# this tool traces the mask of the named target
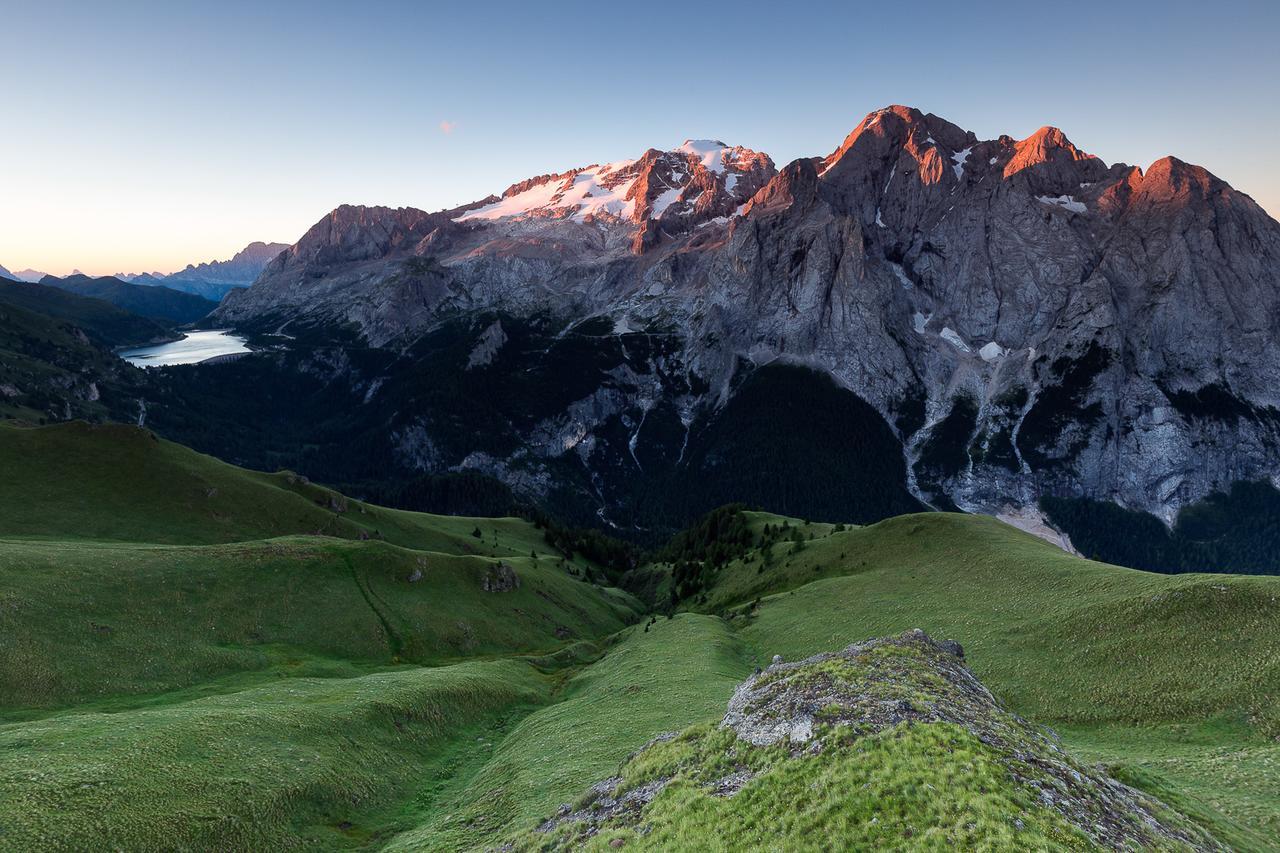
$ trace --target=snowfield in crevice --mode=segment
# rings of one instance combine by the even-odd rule
[[[1045,205],[1058,206],[1075,213],[1087,213],[1087,207],[1084,203],[1076,200],[1073,196],[1067,195],[1062,195],[1057,197],[1043,196],[1036,196],[1037,200]]]

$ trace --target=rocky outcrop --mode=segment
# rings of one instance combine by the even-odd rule
[[[982,139],[939,117],[897,105],[871,114],[827,157],[799,159],[779,170],[757,151],[698,141],[625,161],[532,179],[470,206],[432,214],[410,209],[340,207],[269,265],[249,292],[231,294],[216,314],[222,321],[269,331],[294,321],[356,329],[373,345],[395,347],[450,319],[485,310],[554,318],[567,327],[590,317],[608,316],[620,332],[673,331],[684,343],[673,359],[702,391],[678,405],[689,413],[723,406],[744,364],[799,363],[829,374],[875,407],[899,434],[917,496],[937,506],[1019,513],[1044,493],[1109,499],[1171,519],[1179,508],[1239,479],[1268,479],[1280,473],[1280,252],[1280,226],[1249,198],[1198,167],[1168,157],[1146,169],[1102,163],[1050,126],[1024,139]]]
[[[957,846],[1035,848],[1048,836],[1063,846],[1114,849],[1226,850],[1212,836],[1159,801],[1071,757],[1052,734],[1008,712],[964,664],[958,643],[936,643],[918,628],[895,637],[873,639],[793,663],[776,662],[747,679],[735,690],[718,730],[703,728],[659,736],[626,761],[617,775],[592,786],[577,804],[568,804],[510,847],[522,849],[576,849],[602,837],[621,847],[633,839],[660,847],[676,824],[686,844],[701,832],[740,831],[783,850],[819,826],[831,847],[912,846],[918,834],[950,834],[949,823],[930,827],[926,810],[904,790],[928,790],[929,810],[942,816],[966,795],[965,774],[989,762],[994,771],[981,785],[980,795],[1008,804],[1009,813],[988,828],[969,822],[970,836],[947,838]],[[794,815],[751,814],[751,826],[727,827],[714,800],[750,795],[753,802],[795,802]],[[887,811],[877,799],[891,774],[876,761],[880,750],[893,750],[898,766],[920,768],[889,784],[897,794]],[[840,816],[865,815],[865,821],[823,819],[827,790],[838,791]],[[680,793],[663,798],[668,787]]]
[[[482,587],[485,592],[499,593],[512,591],[520,588],[520,578],[511,566],[500,561],[486,569],[482,582]]]

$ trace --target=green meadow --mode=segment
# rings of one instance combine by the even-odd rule
[[[513,839],[526,843],[534,826],[620,767],[658,734],[689,729],[709,745],[735,685],[777,653],[790,660],[914,628],[963,643],[969,666],[1011,711],[1057,731],[1072,753],[1161,800],[1237,850],[1280,850],[1280,577],[1150,574],[1080,559],[990,518],[939,513],[905,516],[859,528],[747,513],[748,542],[728,559],[702,567],[702,588],[670,611],[671,564],[655,562],[636,571],[627,592],[585,579],[605,577],[580,556],[561,555],[526,520],[434,517],[373,506],[290,475],[246,472],[131,427],[72,424],[0,431],[0,849],[482,849]],[[921,763],[919,749],[939,749],[938,733],[876,745],[862,769],[818,763],[786,768],[755,795],[773,807],[810,783],[896,785],[896,771],[938,788],[983,750],[952,731],[950,747],[972,757],[957,765]],[[968,801],[990,823],[992,805],[975,776],[950,804],[915,795],[902,800],[920,826],[934,810],[960,821]],[[850,825],[850,814],[830,807],[804,815],[813,838],[836,832],[879,846],[911,846],[910,840]],[[658,821],[655,839],[688,846],[692,831],[722,833],[733,820],[727,811],[683,827]],[[1080,843],[1046,824],[1045,838],[1068,849]],[[997,848],[1002,837],[992,825],[970,841]]]

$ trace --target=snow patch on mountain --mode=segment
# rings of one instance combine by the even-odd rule
[[[664,191],[654,199],[650,211],[650,218],[659,218],[666,209],[678,199],[682,191],[682,187],[676,187]]]
[[[970,347],[958,333],[949,327],[945,327],[940,331],[940,336],[945,340],[963,352],[971,352]]]
[[[534,214],[553,216],[565,215],[576,221],[582,221],[589,216],[608,215],[621,218],[630,217],[636,202],[626,197],[635,179],[635,174],[627,175],[621,174],[634,164],[635,160],[625,160],[603,165],[590,167],[561,178],[553,178],[490,204],[473,210],[457,218],[459,222],[473,220],[495,220]]]
[[[979,355],[984,361],[993,362],[1001,358],[1006,354],[1007,350],[995,341],[985,344],[979,351]]]
[[[716,173],[725,172],[726,160],[730,159],[727,153],[732,151],[722,142],[714,140],[687,140],[676,150],[684,153],[692,155],[700,160],[703,166],[709,171]]]
[[[1036,197],[1039,202],[1049,205],[1059,206],[1069,211],[1077,213],[1083,213],[1087,212],[1087,206],[1082,202],[1075,200],[1073,196],[1067,195],[1062,195],[1057,197],[1043,196]]]

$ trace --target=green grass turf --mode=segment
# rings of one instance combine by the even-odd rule
[[[612,634],[636,617],[637,602],[575,579],[553,559],[505,558],[520,578],[519,589],[486,593],[482,583],[497,562],[494,558],[413,551],[383,543],[297,537],[228,545],[188,547],[91,543],[0,542],[5,582],[0,592],[0,713],[164,692],[256,669],[276,673],[324,671],[325,660],[336,673],[352,673],[351,665],[440,664],[471,657],[547,651],[570,641]]]
[[[423,785],[425,776],[447,770],[437,760],[455,748],[458,738],[546,699],[547,680],[526,662],[498,661],[374,674],[348,679],[292,679],[227,695],[117,713],[72,713],[47,719],[0,725],[0,847],[7,849],[184,849],[257,850],[301,846],[330,848],[360,841],[368,831],[351,820],[372,807]]]
[[[721,619],[684,613],[671,620],[660,618],[646,632],[643,626],[632,627],[604,657],[569,681],[552,705],[538,710],[522,720],[498,746],[493,756],[454,797],[422,815],[420,827],[393,839],[390,849],[454,850],[485,846],[513,829],[524,829],[562,803],[575,800],[584,786],[611,774],[623,759],[657,734],[720,717],[735,686],[749,673],[737,641]]]
[[[677,776],[646,809],[645,835],[629,827],[610,828],[565,848],[608,852],[617,841],[632,849],[730,851],[753,850],[827,851],[835,848],[851,850],[1089,850],[1089,842],[1057,813],[1037,803],[1031,791],[1015,785],[995,751],[958,726],[937,724],[892,729],[850,745],[826,749],[822,755],[789,760],[785,750],[755,750],[732,745],[732,734],[711,728],[693,729],[671,744],[663,744],[652,772]],[[708,767],[727,775],[736,766],[716,767],[730,749],[759,775],[733,797],[713,796],[706,788],[718,778]],[[518,850],[545,850],[546,835],[528,833],[515,839]]]
[[[855,656],[830,657],[795,668],[770,670],[756,682],[748,712],[761,721],[777,714],[786,721],[811,701],[826,701],[804,749],[786,741],[758,747],[715,725],[697,726],[632,756],[604,788],[616,798],[654,784],[665,786],[642,814],[601,811],[596,788],[577,801],[552,832],[517,835],[518,849],[610,848],[618,843],[652,849],[763,849],[804,850],[847,849],[1018,849],[1053,850],[1090,848],[1087,832],[1099,831],[1110,843],[1160,844],[1171,840],[1162,832],[1154,834],[1146,820],[1114,807],[1115,794],[1092,769],[1065,753],[1036,727],[1013,717],[952,667],[955,659],[937,647],[909,642],[878,645]],[[1204,831],[1153,802],[1145,806],[1184,838],[1203,838]],[[952,722],[894,722],[886,708],[904,705],[916,710],[929,709]],[[712,792],[737,775],[739,790],[730,797]],[[1043,794],[1050,790],[1066,804],[1065,813],[1046,805]]]
[[[1262,737],[1238,720],[1212,720],[1150,726],[1062,726],[1058,731],[1080,757],[1103,764],[1119,779],[1156,795],[1172,806],[1198,820],[1224,842],[1239,850],[1273,850],[1280,846],[1280,749],[1274,739]]]
[[[725,570],[727,587],[738,577],[764,580],[782,591],[767,596],[742,628],[742,636],[761,659],[776,653],[792,658],[913,627],[963,641],[976,672],[1016,707],[1039,718],[1075,722],[1158,722],[1232,712],[1250,716],[1264,732],[1277,732],[1280,713],[1272,700],[1280,686],[1280,636],[1273,629],[1280,621],[1280,578],[1210,575],[1158,575],[1081,560],[991,518],[932,514],[901,517],[808,543],[803,551],[775,558],[774,567],[759,575],[755,564],[736,563]]]

